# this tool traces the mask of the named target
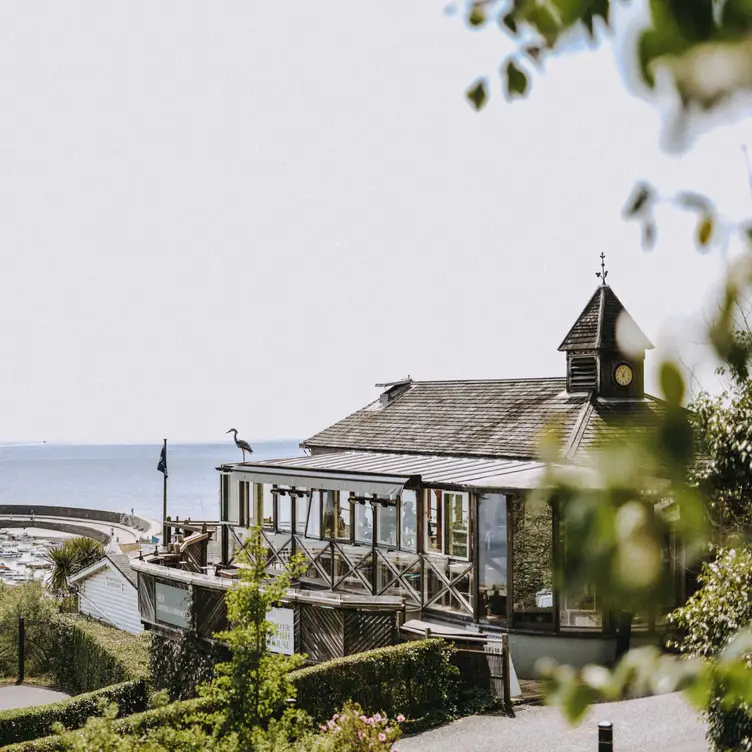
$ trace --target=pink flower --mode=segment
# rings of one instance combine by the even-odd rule
[[[405,720],[405,716],[401,714],[399,714],[396,719],[397,722],[399,723],[403,723]]]
[[[335,724],[334,720],[329,720],[327,723],[327,724],[330,729],[334,727],[335,725]]]
[[[365,723],[369,722],[368,721],[367,717],[365,715],[361,715],[360,718],[361,721]]]
[[[385,742],[386,740],[386,734],[383,733],[383,732],[378,734],[378,740],[381,742]]]
[[[336,721],[339,717],[339,715],[335,713],[332,718],[333,721]]]
[[[363,730],[358,730],[358,738],[362,740],[363,739],[365,738],[365,734]]]
[[[373,718],[376,722],[380,722],[382,719],[382,717],[380,713],[376,713]]]
[[[328,731],[327,730],[327,728],[324,724],[320,725],[320,729],[324,732]]]

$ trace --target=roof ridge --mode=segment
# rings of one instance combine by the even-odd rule
[[[598,314],[598,319],[595,344],[596,344],[596,349],[602,349],[602,340],[603,320],[604,322],[606,304],[605,297],[605,288],[608,287],[604,284],[599,287],[599,304],[600,308]]]
[[[463,384],[474,383],[501,383],[522,382],[559,381],[566,382],[566,376],[550,376],[548,377],[523,377],[515,378],[515,377],[491,379],[439,379],[417,380],[412,382],[413,385],[420,384],[436,384],[459,383]]]

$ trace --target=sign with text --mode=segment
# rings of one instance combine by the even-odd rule
[[[267,615],[268,620],[276,626],[275,634],[269,637],[268,642],[268,649],[272,652],[280,653],[291,656],[294,652],[294,610],[285,608],[272,608]]]
[[[188,614],[190,607],[190,595],[188,590],[157,582],[155,583],[156,613],[157,620],[179,627],[189,628]]]

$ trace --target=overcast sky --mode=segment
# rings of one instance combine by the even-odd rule
[[[564,376],[566,359],[556,348],[595,288],[600,251],[607,252],[611,286],[658,348],[647,357],[653,365],[669,352],[668,342],[691,342],[684,320],[697,317],[725,261],[692,250],[692,223],[671,210],[662,213],[657,250],[642,252],[638,227],[623,222],[620,211],[635,181],[645,178],[667,191],[682,187],[707,190],[730,217],[740,217],[752,204],[739,145],[752,133],[748,125],[715,131],[681,159],[660,152],[657,111],[625,90],[610,46],[557,59],[535,77],[531,98],[510,107],[498,95],[481,115],[471,111],[462,94],[479,74],[494,74],[506,47],[499,31],[472,32],[434,0],[403,2],[137,2],[13,2],[0,4],[0,245],[5,263],[0,281],[2,439],[109,442],[220,439],[231,426],[250,439],[308,436],[376,397],[375,383],[409,375],[421,379]]]

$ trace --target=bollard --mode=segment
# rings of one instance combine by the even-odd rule
[[[20,616],[18,623],[18,674],[16,683],[20,685],[24,682],[25,664],[25,621],[23,616]]]
[[[613,752],[613,724],[608,721],[600,721],[598,724],[598,752]]]

